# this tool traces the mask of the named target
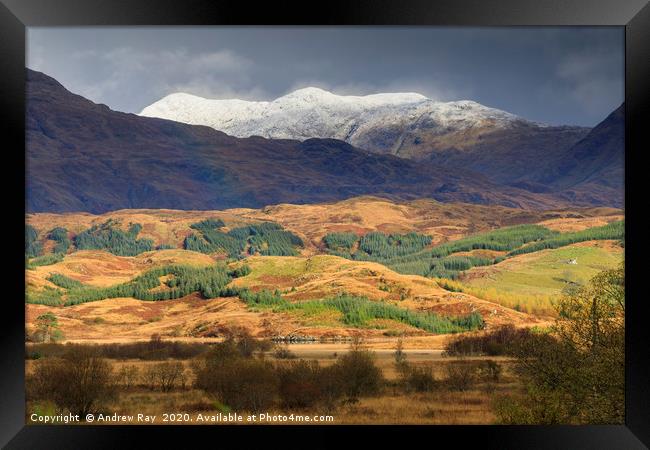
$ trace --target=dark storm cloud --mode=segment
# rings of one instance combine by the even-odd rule
[[[622,28],[524,28],[338,27],[301,28],[239,27],[168,28],[164,27],[104,28],[29,28],[28,33],[28,66],[54,77],[70,90],[117,110],[135,112],[170,93],[181,91],[212,98],[273,99],[299,87],[318,86],[340,94],[364,94],[380,92],[418,92],[438,100],[469,99],[514,113],[526,118],[552,124],[594,125],[623,102],[624,36]]]

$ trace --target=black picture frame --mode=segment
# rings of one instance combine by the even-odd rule
[[[407,445],[471,445],[477,448],[519,448],[624,449],[647,448],[650,444],[650,337],[643,287],[645,236],[643,230],[643,154],[646,150],[650,71],[650,6],[646,0],[500,0],[447,0],[434,2],[423,0],[330,0],[326,2],[291,2],[278,0],[257,5],[242,1],[100,0],[0,0],[0,108],[2,112],[5,203],[10,209],[2,222],[6,229],[4,245],[11,243],[6,285],[13,287],[3,298],[1,341],[2,356],[0,410],[0,443],[8,448],[124,448],[157,446],[163,448],[175,445],[186,449],[196,439],[205,439],[214,446],[226,445],[226,438],[239,440],[238,448],[251,439],[264,439],[267,444],[275,440],[285,446],[339,445],[349,441],[349,432],[366,433],[365,439],[387,443],[393,438]],[[24,266],[20,265],[25,204],[15,192],[24,192],[25,82],[25,28],[31,26],[102,26],[107,25],[408,25],[471,26],[623,26],[626,34],[625,105],[626,140],[625,179],[627,317],[626,322],[626,425],[614,426],[440,426],[398,427],[394,426],[348,427],[221,426],[217,427],[175,426],[26,426],[24,407],[24,302]]]

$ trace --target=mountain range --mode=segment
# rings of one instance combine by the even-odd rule
[[[195,125],[205,125],[237,137],[261,136],[273,139],[287,139],[330,138],[343,140],[355,146],[375,153],[388,154],[415,160],[430,160],[452,167],[463,167],[482,172],[499,182],[514,182],[530,171],[530,164],[538,159],[540,150],[560,154],[587,134],[590,129],[582,127],[554,127],[526,120],[515,115],[471,101],[438,102],[416,93],[388,93],[363,96],[339,96],[321,89],[311,87],[298,90],[270,102],[260,102],[237,100],[211,100],[183,93],[171,94],[143,109],[139,115],[167,119]],[[513,153],[517,153],[520,167],[504,163]]]
[[[346,112],[341,114],[341,101],[323,90],[303,89],[271,103],[232,101],[231,120],[220,118],[224,123],[211,122],[209,126],[184,123],[190,116],[176,117],[176,121],[153,117],[149,107],[139,115],[118,112],[69,92],[52,77],[27,69],[27,207],[29,211],[86,211],[95,213],[126,208],[219,209],[233,207],[258,207],[270,204],[323,202],[370,194],[403,199],[427,197],[446,202],[466,202],[538,209],[555,207],[600,205],[619,206],[622,196],[614,181],[603,184],[598,171],[615,171],[620,158],[610,156],[619,150],[616,123],[589,129],[566,127],[547,127],[471,102],[455,102],[433,106],[431,101],[417,94],[384,94],[362,97],[343,97]],[[424,124],[418,128],[422,142],[493,127],[488,136],[504,135],[497,142],[524,140],[527,132],[548,133],[548,142],[562,141],[563,145],[548,150],[549,156],[539,153],[525,171],[532,176],[530,184],[499,179],[486,170],[461,165],[456,158],[438,157],[435,145],[415,156],[400,152],[393,144],[369,148],[364,142],[375,142],[380,134],[390,135],[391,123],[406,123],[418,111],[426,111],[417,124],[445,119],[447,134],[427,134]],[[179,108],[175,114],[203,111],[202,120],[218,117],[211,108]],[[512,149],[500,158],[513,167],[522,164]],[[365,122],[345,129],[350,117],[366,117]],[[234,119],[248,114],[260,116],[254,120]],[[305,106],[310,112],[296,112],[295,104]],[[598,190],[585,191],[584,187],[596,183]],[[296,120],[282,119],[282,109]],[[266,132],[254,133],[255,127],[266,127]],[[522,130],[517,138],[507,130]],[[552,181],[545,180],[543,174],[553,173]],[[179,98],[196,100],[182,93]],[[545,166],[554,169],[539,174]],[[255,136],[270,132],[273,137]],[[484,148],[485,155],[494,149]],[[623,120],[616,115],[611,121]]]
[[[289,139],[330,138],[343,140],[357,147],[377,153],[387,153],[419,159],[427,155],[421,152],[407,152],[406,134],[427,130],[428,133],[443,136],[480,127],[507,128],[518,122],[525,122],[517,116],[470,101],[437,102],[417,93],[385,93],[363,96],[340,96],[315,87],[300,89],[272,101],[213,100],[183,93],[171,94],[140,111],[140,116],[157,117],[197,125],[206,125],[237,137],[261,136],[272,139]]]
[[[549,126],[471,101],[439,102],[416,93],[387,93],[362,96],[341,96],[318,88],[310,87],[300,89],[272,101],[214,100],[183,93],[171,94],[143,109],[139,115],[163,118],[196,125],[206,125],[238,137],[261,136],[273,139],[306,139],[314,137],[340,139],[369,152],[393,155],[417,161],[427,161],[455,170],[462,168],[483,174],[494,182],[522,188],[534,192],[559,192],[569,199],[621,206],[623,189],[623,105],[595,129],[573,126]]]

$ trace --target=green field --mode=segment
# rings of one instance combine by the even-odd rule
[[[534,313],[553,314],[552,301],[560,295],[565,287],[583,285],[600,271],[617,267],[623,261],[623,252],[621,247],[605,248],[590,246],[568,246],[513,257],[493,266],[485,268],[474,268],[466,272],[458,282],[446,281],[449,285],[476,296],[524,311]],[[569,260],[576,260],[577,264],[570,264]]]

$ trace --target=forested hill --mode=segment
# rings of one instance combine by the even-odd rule
[[[272,140],[255,137],[243,139],[232,137],[210,128],[117,112],[68,91],[54,79],[42,73],[27,70],[27,207],[30,212],[86,211],[95,213],[126,208],[218,209],[232,207],[258,207],[270,204],[323,202],[367,194],[406,199],[427,197],[447,202],[452,201],[536,208],[562,205],[549,196],[538,195],[514,188],[499,187],[471,172],[443,170],[432,164],[410,161],[387,155],[376,155],[361,151],[344,142],[331,139],[312,139],[302,142],[290,140]]]

